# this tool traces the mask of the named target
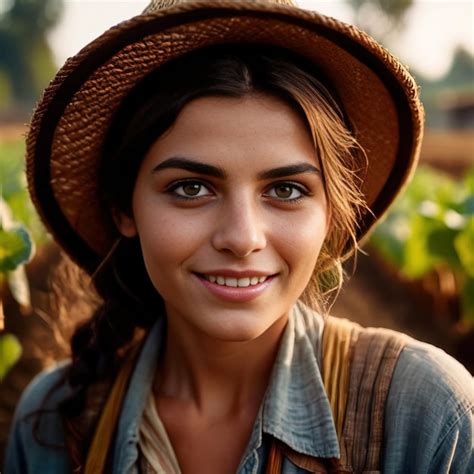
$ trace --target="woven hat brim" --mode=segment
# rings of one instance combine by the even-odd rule
[[[411,176],[418,159],[423,127],[423,112],[414,80],[396,59],[369,37],[354,27],[316,13],[290,7],[271,5],[266,3],[221,1],[189,3],[133,18],[116,26],[94,41],[64,65],[46,91],[33,116],[27,141],[27,175],[30,194],[43,220],[56,240],[75,261],[89,272],[93,272],[112,244],[104,238],[97,193],[97,170],[102,144],[115,111],[123,98],[142,77],[166,62],[195,49],[216,44],[255,43],[285,47],[313,61],[334,84],[354,129],[356,137],[367,153],[369,165],[362,189],[373,214],[366,214],[357,235],[361,240],[385,212]]]

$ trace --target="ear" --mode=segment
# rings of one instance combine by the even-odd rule
[[[119,231],[123,236],[131,238],[137,235],[137,230],[135,222],[133,217],[121,211],[115,209],[111,211],[116,226]]]

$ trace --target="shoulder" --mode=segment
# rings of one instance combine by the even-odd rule
[[[58,411],[58,403],[70,394],[70,390],[65,381],[65,372],[68,366],[66,361],[42,372],[36,376],[24,391],[16,409],[7,444],[5,471],[10,473],[49,472],[67,472],[67,458],[65,449],[57,449],[64,445],[64,436],[62,424]]]
[[[443,405],[449,403],[457,411],[464,412],[473,408],[473,379],[465,367],[452,357],[442,350],[432,345],[411,339],[409,341],[401,353],[395,370],[392,390],[400,392],[403,386],[403,393],[412,398],[417,396],[426,397],[434,401],[442,401]]]
[[[398,472],[395,467],[401,465],[405,459],[410,459],[411,469],[416,466],[418,472],[466,472],[468,464],[473,462],[472,455],[473,427],[472,423],[473,399],[473,380],[470,374],[460,363],[440,349],[410,338],[401,353],[394,371],[388,396],[385,414],[385,464],[386,472]]]

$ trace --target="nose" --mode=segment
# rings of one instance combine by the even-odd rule
[[[258,204],[254,202],[250,196],[236,196],[223,205],[212,237],[212,245],[217,250],[230,252],[235,256],[241,258],[248,256],[252,253],[263,249],[266,245],[265,223],[259,211]]]

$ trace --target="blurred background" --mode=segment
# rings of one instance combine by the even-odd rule
[[[332,310],[333,314],[358,321],[365,325],[383,326],[403,331],[419,339],[439,346],[462,362],[473,373],[474,366],[474,3],[470,0],[332,0],[322,1],[300,0],[299,5],[359,26],[377,39],[407,65],[419,84],[426,112],[426,130],[420,165],[412,182],[367,243],[354,271],[354,262],[349,262],[346,269],[350,277]],[[42,92],[64,61],[109,27],[142,11],[148,2],[131,0],[0,0],[0,380],[0,465],[13,410],[24,387],[39,370],[68,354],[68,339],[74,327],[82,317],[87,292],[75,291],[67,315],[57,304],[54,294],[64,278],[75,270],[63,262],[59,251],[41,225],[28,198],[24,173],[24,137],[32,110]]]

